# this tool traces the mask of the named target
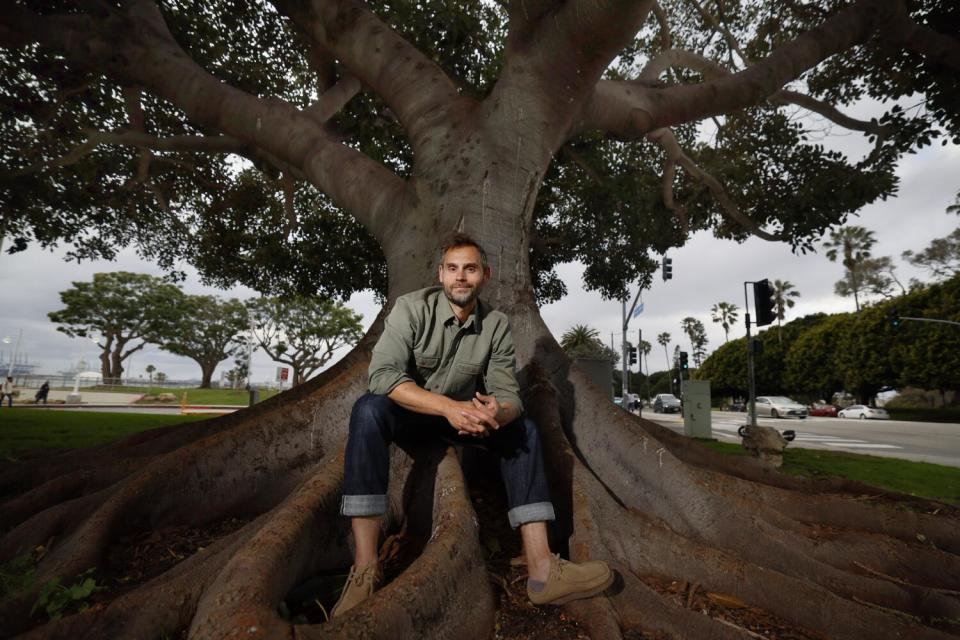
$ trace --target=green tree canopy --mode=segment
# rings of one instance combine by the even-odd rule
[[[105,380],[119,380],[124,372],[123,362],[150,341],[160,328],[175,316],[175,306],[182,295],[179,288],[154,276],[119,271],[94,274],[92,282],[73,282],[71,288],[59,293],[64,309],[47,314],[51,321],[58,324],[57,330],[73,337],[96,337],[100,348],[101,374]]]
[[[236,299],[222,300],[215,296],[184,295],[176,302],[172,320],[161,327],[155,340],[161,348],[175,354],[193,359],[201,367],[202,375],[201,388],[209,388],[214,371],[219,363],[238,354],[245,345],[242,334],[249,326],[247,309],[243,303]]]
[[[290,365],[293,371],[293,385],[301,384],[329,361],[336,349],[356,342],[362,334],[362,316],[330,299],[295,297],[290,298],[262,297],[247,302],[255,341],[274,361]]]

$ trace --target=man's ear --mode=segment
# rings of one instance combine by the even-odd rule
[[[490,281],[492,277],[492,272],[491,267],[487,266],[485,267],[484,268],[484,276],[483,280],[485,283]]]
[[[442,284],[442,277],[443,265],[442,263],[438,265],[437,272],[437,276],[438,282]]]

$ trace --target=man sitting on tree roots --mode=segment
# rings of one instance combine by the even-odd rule
[[[353,407],[345,456],[344,491],[340,513],[351,518],[356,554],[345,588],[331,615],[337,618],[373,594],[379,580],[378,549],[381,516],[386,513],[390,445],[394,440],[426,435],[454,444],[477,444],[498,453],[508,499],[510,526],[520,529],[528,570],[527,593],[533,604],[560,604],[599,593],[611,585],[615,576],[605,562],[570,563],[550,553],[545,522],[556,519],[545,476],[536,425],[523,417],[516,374],[513,340],[506,315],[482,303],[477,297],[492,275],[485,252],[471,237],[456,233],[443,245],[438,273],[441,287],[430,287],[399,297],[387,320],[369,365],[369,390]]]

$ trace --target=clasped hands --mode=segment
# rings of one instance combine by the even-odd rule
[[[470,435],[476,437],[486,437],[490,435],[490,431],[498,429],[502,426],[497,419],[502,407],[494,396],[481,394],[477,392],[474,398],[468,401],[454,401],[452,406],[445,416],[452,427],[457,430],[458,435]]]

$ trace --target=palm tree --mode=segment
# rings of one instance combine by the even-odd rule
[[[848,226],[832,231],[830,240],[824,242],[823,246],[827,249],[826,256],[832,263],[842,258],[841,262],[846,270],[845,278],[848,282],[848,289],[853,293],[857,314],[860,310],[859,292],[862,288],[858,271],[859,264],[871,256],[871,250],[876,241],[873,232],[861,226]]]
[[[600,335],[598,330],[585,325],[577,324],[562,335],[560,344],[563,349],[568,352],[578,347],[587,347],[592,346],[600,341]]]
[[[671,334],[667,332],[663,332],[657,335],[657,342],[664,347],[665,352],[665,356],[667,364],[668,371],[671,367],[669,355],[668,348],[671,338]]]
[[[729,329],[739,318],[738,312],[739,308],[736,304],[725,302],[720,302],[713,305],[711,310],[712,314],[712,321],[716,323],[720,323],[724,329],[725,333],[725,342],[729,341]]]
[[[796,306],[794,298],[799,298],[800,294],[796,289],[793,284],[788,281],[775,280],[773,284],[773,300],[778,322],[778,340],[782,343],[781,325],[782,321],[785,317],[786,309]]]
[[[649,366],[647,356],[652,351],[652,346],[650,342],[641,339],[638,346],[639,352],[642,354],[646,380],[646,393],[645,395],[649,397]]]
[[[665,353],[665,357],[667,364],[668,377],[670,381],[671,394],[673,391],[673,376],[670,372],[672,368],[669,356],[668,348],[671,338],[671,334],[668,332],[663,332],[657,335],[657,342],[664,347]]]

